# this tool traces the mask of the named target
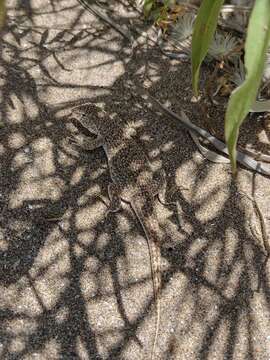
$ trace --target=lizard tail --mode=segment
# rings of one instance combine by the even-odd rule
[[[151,243],[153,244],[149,244],[149,249],[150,257],[157,260],[151,262],[155,264],[155,265],[151,267],[153,282],[154,294],[156,310],[155,336],[152,348],[151,356],[151,360],[155,359],[155,353],[157,341],[159,333],[160,321],[161,304],[160,299],[161,277],[160,262],[161,257],[160,250],[160,246],[155,243]]]
[[[160,238],[160,229],[157,218],[156,214],[153,208],[153,199],[148,203],[145,197],[143,206],[140,201],[136,201],[136,200],[132,203],[132,207],[143,229],[146,236],[148,245],[153,285],[153,289],[155,304],[156,314],[155,331],[155,335],[152,348],[151,355],[151,360],[155,359],[155,351],[159,333],[160,321],[161,303],[160,299],[161,281],[161,263]]]

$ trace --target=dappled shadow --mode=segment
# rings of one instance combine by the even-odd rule
[[[130,129],[151,160],[155,171],[164,168],[168,177],[168,188],[174,191],[173,199],[178,201],[181,227],[172,209],[157,205],[160,224],[167,237],[161,246],[164,265],[163,269],[161,331],[158,346],[162,359],[257,359],[269,356],[267,337],[269,306],[269,275],[260,268],[265,258],[263,246],[249,231],[253,223],[251,204],[238,192],[249,189],[250,175],[243,169],[237,182],[232,181],[227,167],[210,163],[200,157],[186,132],[181,129],[181,125],[159,114],[127,86],[128,80],[143,82],[150,87],[150,91],[162,101],[171,101],[173,109],[180,114],[182,108],[190,112],[193,121],[198,121],[201,111],[200,105],[191,104],[190,74],[188,66],[162,58],[158,49],[142,43],[131,53],[129,44],[117,33],[88,13],[75,1],[50,1],[34,5],[32,1],[10,1],[8,24],[2,34],[1,54],[0,205],[0,323],[0,358],[23,359],[37,355],[41,358],[139,359],[148,357],[154,335],[152,313],[153,300],[147,243],[139,222],[126,204],[119,213],[106,215],[108,199],[107,188],[110,178],[103,149],[87,152],[72,144],[68,137],[79,136],[83,130],[70,116],[71,106],[90,101],[104,103],[107,112],[117,115],[122,125]],[[118,6],[112,1],[110,8],[113,20],[125,25],[136,16],[125,2],[121,1]],[[260,275],[261,291],[256,292]]]

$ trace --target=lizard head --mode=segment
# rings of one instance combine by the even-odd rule
[[[102,107],[96,104],[92,103],[88,103],[76,107],[72,109],[72,117],[81,123],[83,127],[87,128],[91,133],[98,135],[99,133],[99,124],[102,120],[106,114]]]

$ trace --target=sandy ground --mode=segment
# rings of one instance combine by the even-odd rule
[[[211,163],[203,158],[179,123],[154,112],[148,104],[127,89],[127,80],[134,79],[145,82],[156,97],[172,106],[177,113],[184,108],[195,122],[204,122],[200,106],[191,102],[190,64],[171,61],[163,57],[158,49],[145,42],[135,49],[132,58],[129,45],[118,33],[87,12],[74,0],[8,1],[8,24],[2,33],[1,44],[0,215],[0,359],[148,359],[154,334],[155,317],[148,250],[144,233],[130,208],[125,204],[120,212],[106,216],[107,186],[110,181],[105,155],[101,148],[89,153],[70,143],[68,136],[88,134],[65,114],[71,105],[89,100],[104,103],[107,111],[118,116],[122,123],[131,127],[156,169],[164,168],[168,177],[168,189],[174,192],[173,200],[177,201],[178,217],[174,208],[156,204],[161,227],[166,235],[162,246],[162,304],[161,327],[157,350],[160,359],[195,360],[217,359],[270,360],[270,317],[269,268],[262,267],[265,258],[260,225],[251,203],[241,192],[251,193],[253,173],[241,168],[236,182],[232,180],[229,166]],[[250,119],[241,131],[241,139],[251,146],[269,150],[268,136]],[[256,195],[269,230],[269,216],[270,182],[266,177],[256,176]],[[138,15],[123,1],[111,1],[111,17],[125,28]],[[222,127],[222,110],[211,110],[212,126]],[[52,217],[63,218],[56,222],[45,220]]]

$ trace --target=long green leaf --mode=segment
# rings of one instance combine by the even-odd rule
[[[0,27],[2,27],[5,19],[6,10],[5,5],[5,0],[0,0]]]
[[[144,16],[147,17],[148,17],[155,3],[155,0],[145,0],[144,3],[143,9],[144,11]]]
[[[256,0],[255,4],[250,17],[245,46],[245,59],[246,77],[244,82],[232,92],[227,108],[225,120],[225,135],[230,157],[233,172],[236,173],[236,146],[239,132],[239,128],[254,103],[262,77],[265,61],[265,55],[269,44],[270,36],[270,0]]]
[[[192,80],[193,90],[196,96],[198,96],[198,85],[200,68],[201,64],[205,57],[207,53],[210,44],[212,40],[217,26],[218,16],[221,8],[225,0],[203,0],[201,5],[197,16],[195,21],[193,34],[192,39]]]

